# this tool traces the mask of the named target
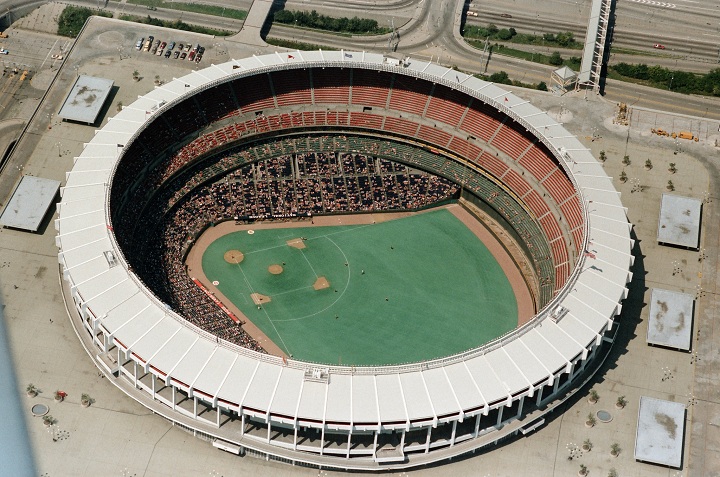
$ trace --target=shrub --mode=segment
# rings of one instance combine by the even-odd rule
[[[559,66],[563,64],[563,60],[562,57],[558,51],[554,51],[551,55],[548,60],[549,63],[554,66]]]
[[[85,23],[90,16],[95,15],[105,17],[112,17],[112,14],[98,10],[92,10],[86,7],[66,6],[58,17],[58,29],[57,34],[59,35],[73,38],[77,36]]]

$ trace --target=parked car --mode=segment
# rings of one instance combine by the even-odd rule
[[[144,38],[140,38],[136,43],[136,50],[140,50],[142,47],[144,42]]]
[[[0,54],[7,55],[9,54],[9,51],[8,50],[4,48],[0,48]]]
[[[184,47],[184,44],[183,43],[179,43],[178,46],[178,50],[182,51]]]
[[[153,40],[150,39],[146,40],[145,44],[143,47],[143,51],[145,52],[149,51],[152,45],[152,41]]]
[[[186,44],[184,50],[185,52],[189,52],[191,48],[191,44]]]
[[[165,58],[169,58],[171,56],[172,52],[172,51],[168,49],[165,53]]]
[[[149,37],[148,35],[148,40],[152,43],[154,40],[154,36],[150,35]]]
[[[174,41],[170,43],[167,47],[168,50],[173,50],[176,44]]]
[[[654,43],[653,48],[657,49],[661,49],[663,50],[667,48],[664,45],[660,44],[655,44]]]
[[[205,47],[199,47],[198,50],[198,54],[203,55],[205,51]]]
[[[181,52],[178,50],[179,51],[175,51],[174,55],[174,59],[177,59],[180,55]]]
[[[189,61],[193,61],[194,57],[195,57],[196,53],[195,51],[191,51],[187,57]]]
[[[160,46],[161,47],[159,48],[164,50],[167,45],[167,43],[163,41]]]
[[[202,54],[197,53],[199,54],[196,55],[195,62],[198,63],[200,62],[202,58]]]
[[[187,54],[188,53],[182,52],[181,56],[180,54],[180,59],[183,60],[186,58]]]

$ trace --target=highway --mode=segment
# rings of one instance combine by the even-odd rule
[[[513,79],[526,83],[550,82],[552,67],[504,56],[496,49],[489,59],[478,50],[465,43],[460,35],[464,3],[460,0],[378,0],[321,1],[296,0],[287,3],[285,8],[296,10],[316,10],[323,14],[335,16],[381,17],[390,24],[390,18],[396,18],[397,36],[390,40],[390,35],[350,37],[281,25],[272,25],[268,36],[339,49],[354,49],[390,52],[433,61],[473,73],[492,73],[504,71]],[[626,0],[617,4],[617,17],[612,46],[622,51],[610,55],[610,61],[655,64],[701,73],[716,67],[717,41],[720,28],[720,3],[716,0],[700,5],[685,0],[670,8],[663,3]],[[484,25],[491,23],[535,34],[573,31],[579,40],[583,40],[591,0],[554,0],[547,2],[536,2],[529,0],[489,0],[482,2],[482,9],[472,2],[468,10],[478,12],[478,17],[469,17],[468,23]],[[720,99],[689,96],[616,81],[607,81],[605,91],[606,100],[704,117],[720,119]],[[151,12],[145,7],[119,2],[108,2],[106,9],[118,16],[122,14],[147,15],[168,20],[177,20],[237,31],[242,25],[241,21],[160,8]],[[212,0],[212,4],[246,10],[251,6],[251,0]],[[73,4],[97,8],[96,0],[72,0]],[[549,52],[554,49],[524,45],[528,51]],[[581,50],[560,50],[564,56],[581,56]],[[19,5],[1,0],[0,9]],[[652,49],[654,42],[663,42],[665,50]],[[691,38],[685,34],[691,30],[686,25],[697,27]],[[45,60],[33,57],[32,64]],[[638,54],[632,54],[626,50],[636,50]]]

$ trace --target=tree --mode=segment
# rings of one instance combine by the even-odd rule
[[[599,399],[599,395],[597,391],[595,389],[591,389],[589,393],[589,401],[592,403],[596,403]]]
[[[500,40],[506,41],[511,39],[513,35],[512,34],[509,29],[500,29],[497,34],[497,38]]]
[[[668,190],[670,191],[674,191],[675,189],[674,185],[672,181],[673,180],[668,180],[667,187]]]
[[[624,395],[617,397],[616,406],[618,408],[624,408],[627,404],[627,400],[626,400]]]
[[[585,439],[582,446],[583,450],[588,451],[592,450],[593,445],[590,439],[588,438],[589,439]]]
[[[599,160],[604,163],[605,162],[607,158],[606,159],[606,154],[604,150],[601,150],[599,153]]]
[[[614,443],[610,445],[611,451],[611,455],[616,456],[620,453],[621,449],[618,443]]]
[[[579,475],[583,476],[587,475],[588,471],[586,466],[584,464],[580,464],[580,469],[578,473]]]
[[[548,91],[547,84],[543,81],[542,81],[537,84],[537,90],[544,91]]]
[[[676,165],[675,163],[670,163],[669,166],[668,171],[672,173],[673,174],[677,172]]]
[[[625,171],[621,171],[619,178],[622,183],[626,182],[627,180],[627,175]]]
[[[488,80],[493,83],[502,84],[508,84],[512,83],[506,71],[501,71],[496,73],[491,74]]]
[[[615,468],[611,468],[608,473],[608,477],[618,477],[618,474]]]
[[[563,64],[563,60],[559,52],[555,50],[551,55],[548,60],[550,64],[555,66],[559,66]]]
[[[652,162],[648,157],[645,162],[645,168],[648,170],[652,169]]]
[[[597,422],[595,416],[591,413],[589,413],[586,419],[586,426],[591,427],[593,427],[596,423]]]
[[[626,166],[631,164],[631,159],[630,161],[629,155],[625,155],[623,158],[622,163],[623,165],[627,165]]]
[[[139,78],[139,74],[138,70],[134,70],[132,74],[133,78],[133,79],[137,81]]]

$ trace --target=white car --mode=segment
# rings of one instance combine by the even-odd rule
[[[51,57],[52,59],[57,60],[61,60],[63,59],[63,55],[59,54],[53,54]]]
[[[8,55],[9,53],[10,52],[6,49],[2,48],[0,48],[0,54]]]

